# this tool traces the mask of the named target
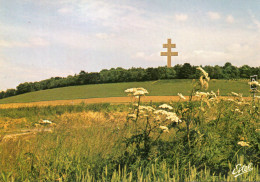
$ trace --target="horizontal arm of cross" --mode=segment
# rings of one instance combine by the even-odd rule
[[[170,54],[167,52],[161,52],[161,56],[178,56],[178,52],[171,52]]]
[[[168,48],[169,46],[169,44],[164,44],[163,43],[163,48]],[[176,44],[170,44],[172,46],[169,48],[176,48]]]

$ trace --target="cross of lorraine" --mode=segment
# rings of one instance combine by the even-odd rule
[[[161,52],[161,56],[167,56],[167,67],[171,67],[171,56],[178,56],[178,52],[171,52],[171,48],[176,48],[176,44],[171,44],[171,39],[168,39],[167,44],[163,44],[163,48],[167,48],[167,52]]]

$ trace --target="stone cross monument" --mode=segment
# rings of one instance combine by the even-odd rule
[[[163,44],[163,48],[167,48],[167,52],[161,52],[161,56],[167,56],[167,67],[171,67],[171,56],[178,56],[178,52],[171,52],[171,48],[176,48],[176,44],[171,44],[171,39],[168,39],[168,40],[167,44]]]

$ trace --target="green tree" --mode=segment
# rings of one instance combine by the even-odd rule
[[[191,77],[192,73],[192,68],[190,64],[188,63],[184,63],[184,65],[180,68],[179,77],[180,78],[186,79]]]

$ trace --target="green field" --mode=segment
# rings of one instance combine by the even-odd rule
[[[90,98],[118,97],[127,95],[124,92],[125,89],[133,87],[142,87],[148,90],[150,96],[173,96],[178,94],[176,93],[181,93],[184,95],[188,95],[192,87],[192,80],[182,79],[175,79],[173,80],[161,80],[157,81],[137,82],[121,83],[99,84],[90,85],[74,86],[45,90],[33,92],[11,97],[0,100],[0,104],[9,103],[18,103],[42,101],[61,100],[83,99]],[[232,92],[243,93],[243,96],[249,96],[249,88],[248,81],[244,80],[237,80],[239,81],[231,80],[211,80],[209,86],[210,84],[208,91],[215,91],[220,90],[220,95],[225,96]]]

